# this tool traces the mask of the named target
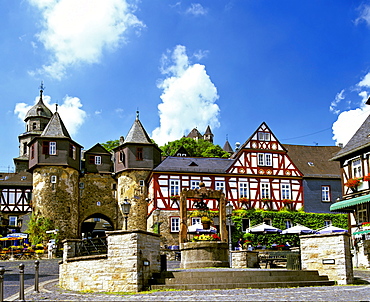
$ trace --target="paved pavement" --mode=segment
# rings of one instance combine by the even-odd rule
[[[345,286],[336,286],[289,288],[257,289],[210,290],[192,291],[163,291],[126,294],[105,294],[75,292],[61,289],[58,286],[58,280],[54,273],[57,268],[57,260],[46,260],[40,263],[40,277],[43,275],[43,280],[40,279],[40,293],[34,292],[31,277],[26,279],[29,285],[26,289],[25,298],[26,301],[128,301],[252,301],[339,301],[369,301],[370,295],[370,270],[355,270],[355,285]],[[12,296],[6,296],[6,301],[15,301],[20,296],[16,294]],[[5,281],[3,286],[7,287],[7,281]],[[11,286],[15,287],[14,279]],[[12,266],[20,265],[19,262]]]

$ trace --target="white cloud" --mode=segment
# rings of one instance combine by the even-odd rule
[[[190,63],[184,46],[177,45],[172,53],[169,50],[162,58],[162,65],[161,69],[162,73],[168,77],[158,83],[158,88],[163,90],[161,97],[162,103],[158,105],[160,120],[160,126],[153,131],[152,136],[156,143],[161,146],[170,141],[180,139],[184,134],[188,134],[195,126],[202,132],[206,130],[207,124],[214,128],[219,127],[218,115],[220,110],[218,105],[214,103],[219,97],[215,86],[206,72],[204,65]]]
[[[359,17],[355,20],[355,24],[357,24],[361,22],[365,22],[368,25],[370,25],[370,6],[365,4],[363,4],[359,6],[358,9],[360,12]]]
[[[370,106],[365,104],[368,98],[368,93],[365,88],[370,87],[370,77],[368,73],[357,85],[357,89],[361,90],[358,94],[359,97],[361,97],[361,103],[359,108],[353,109],[346,111],[341,112],[338,116],[337,120],[333,123],[332,127],[333,133],[333,140],[335,140],[337,144],[341,143],[344,145],[348,143],[348,142],[366,119],[370,113]],[[336,100],[342,100],[346,97],[343,96],[343,90],[337,95]],[[339,102],[334,101],[335,105],[334,108]],[[339,113],[339,110],[335,110],[335,113]]]
[[[81,109],[82,104],[79,98],[75,97],[71,97],[67,95],[63,98],[63,103],[58,105],[58,111],[68,131],[71,136],[75,135],[82,124],[83,124],[86,117],[86,112]],[[26,114],[31,107],[38,102],[40,96],[37,96],[33,105],[29,105],[24,103],[17,103],[15,107],[14,112],[23,123]],[[56,103],[52,103],[50,96],[44,95],[43,98],[44,103],[53,113],[56,107]]]
[[[42,43],[46,50],[50,52],[51,56],[49,63],[38,70],[29,72],[32,74],[46,74],[54,78],[59,80],[65,76],[67,68],[73,66],[83,63],[90,64],[101,62],[100,61],[104,51],[113,51],[126,41],[127,31],[132,28],[142,29],[145,25],[133,14],[135,9],[124,0],[28,0],[31,4],[39,9],[41,13],[41,18],[42,30],[37,36],[38,40]]]
[[[337,105],[344,99],[345,99],[344,94],[344,89],[339,93],[337,93],[337,94],[334,101],[332,101],[329,109],[331,109],[329,110],[335,114],[339,114],[340,112],[340,110],[336,109]]]
[[[207,14],[207,9],[204,8],[201,4],[197,3],[192,3],[190,7],[188,8],[187,8],[186,12],[187,14],[191,14],[196,16],[205,15]]]

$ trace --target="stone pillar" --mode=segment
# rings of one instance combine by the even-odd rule
[[[232,268],[254,268],[258,267],[258,252],[254,251],[251,251],[243,250],[241,251],[231,251],[232,263]]]
[[[352,258],[350,250],[350,235],[344,231],[340,233],[305,235],[300,237],[302,270],[317,270],[320,275],[327,275],[331,281],[335,281],[340,285],[353,283],[353,275]]]

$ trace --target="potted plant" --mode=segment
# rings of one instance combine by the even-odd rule
[[[244,206],[247,210],[248,209],[251,207],[251,203],[249,198],[244,197],[240,197],[242,198],[239,198],[239,201],[243,207]]]
[[[203,234],[199,235],[195,235],[192,240],[193,242],[204,241],[220,241],[221,239],[217,234],[205,235],[207,234]]]
[[[201,216],[201,222],[203,226],[203,229],[210,229],[211,224],[212,222],[212,218],[207,216],[203,216],[202,218]]]
[[[272,205],[272,199],[268,198],[262,198],[261,200],[263,204],[267,209],[268,210],[272,210],[273,206]]]
[[[293,210],[294,206],[293,200],[287,199],[283,199],[282,202],[284,206],[287,210]]]

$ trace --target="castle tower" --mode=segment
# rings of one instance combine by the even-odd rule
[[[77,238],[79,234],[78,207],[78,203],[79,193],[78,188],[79,182],[81,146],[72,140],[58,113],[56,111],[47,125],[41,135],[33,138],[28,145],[30,151],[29,158],[29,168],[33,175],[33,209],[35,217],[44,217],[54,221],[55,228],[59,230],[59,235],[61,239],[68,238]]]
[[[114,159],[115,171],[118,183],[117,185],[118,191],[117,193],[118,203],[122,204],[127,197],[132,206],[128,220],[128,229],[134,229],[147,230],[146,220],[147,218],[147,201],[148,193],[146,187],[146,181],[153,168],[154,168],[161,162],[161,151],[156,144],[152,143],[151,140],[140,121],[138,111],[136,118],[124,141],[121,140],[121,145],[114,149]]]
[[[18,136],[19,142],[19,157],[13,159],[15,164],[16,172],[26,171],[28,168],[28,158],[29,160],[28,144],[33,138],[38,136],[42,133],[49,121],[52,116],[52,113],[47,106],[43,103],[43,84],[41,84],[40,91],[40,97],[38,103],[33,106],[27,113],[25,117],[26,128],[24,133],[23,133]]]
[[[208,125],[205,132],[203,136],[203,138],[205,141],[209,141],[209,142],[213,143],[213,138],[214,136],[209,125]]]

